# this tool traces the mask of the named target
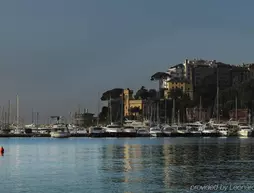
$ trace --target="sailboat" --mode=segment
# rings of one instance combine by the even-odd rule
[[[213,123],[213,121],[210,121],[212,126],[216,129],[217,129],[217,130],[219,134],[219,136],[223,137],[227,137],[229,134],[229,130],[227,124],[224,123],[220,123],[219,118],[220,120],[219,109],[219,75],[218,70],[219,70],[217,66],[217,86],[216,103],[216,123]]]
[[[113,123],[112,118],[112,104],[111,95],[109,101],[109,102],[108,106],[109,104],[109,112],[110,120],[110,124],[105,127],[104,126],[105,132],[107,137],[117,137],[122,136],[123,132],[122,133],[123,129],[122,131],[122,125],[117,123]]]
[[[159,103],[157,103],[157,108],[156,106],[157,114],[157,125],[153,127],[151,127],[149,132],[151,137],[163,137],[164,135],[164,134],[161,129],[160,126],[160,118],[159,111],[160,113],[159,108]]]
[[[17,94],[16,99],[16,112],[17,110],[16,115],[16,127],[14,131],[15,136],[16,135],[23,134],[25,133],[24,129],[21,128],[19,122],[19,117],[20,119],[19,114],[19,97]]]
[[[89,128],[89,135],[92,137],[103,137],[105,133],[105,129],[104,128],[99,126],[99,115],[100,107],[99,96],[99,92],[98,94],[98,110],[97,121],[97,125]]]

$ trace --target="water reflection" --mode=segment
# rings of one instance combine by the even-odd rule
[[[231,141],[227,139],[221,139],[206,139],[198,140],[194,143],[176,144],[172,143],[168,144],[150,145],[133,145],[127,144],[114,146],[112,145],[107,147],[111,150],[105,152],[104,158],[101,169],[109,175],[107,175],[114,183],[123,184],[128,183],[128,190],[136,190],[144,192],[148,190],[169,190],[173,191],[178,189],[187,190],[191,185],[198,184],[200,185],[222,183],[230,183],[254,182],[254,171],[250,168],[254,168],[254,153],[253,155],[254,144],[241,139],[233,139],[236,141]]]
[[[246,139],[232,138],[174,138],[162,139],[113,139],[115,140],[97,139],[92,140],[86,139],[59,140],[39,139],[35,140],[19,139],[14,143],[10,139],[10,144],[3,144],[7,149],[5,157],[0,157],[0,183],[0,193],[15,192],[61,192],[56,190],[62,190],[62,192],[75,192],[80,193],[85,191],[94,193],[109,192],[188,192],[191,185],[219,184],[235,183],[239,184],[248,183],[254,184],[254,141],[250,138]]]

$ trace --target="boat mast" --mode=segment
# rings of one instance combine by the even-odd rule
[[[32,125],[34,122],[34,112],[32,107]]]
[[[178,110],[178,116],[177,114],[178,121],[178,125],[180,125],[180,110]]]
[[[175,122],[175,99],[173,99],[173,103],[172,114],[172,123],[170,124],[174,124]]]
[[[36,115],[36,126],[38,130],[39,124],[39,112],[37,112]]]
[[[149,103],[149,112],[150,110],[149,115],[150,115],[149,117],[149,121],[150,127],[152,125],[153,117],[153,107],[151,101]]]
[[[5,121],[3,122],[5,122],[4,126],[5,124],[4,129],[8,128],[7,127],[7,119],[8,119],[7,115],[8,117],[7,112],[6,113],[5,111],[4,116]]]
[[[19,126],[19,97],[17,94],[16,99],[16,112],[17,110],[16,115],[16,119],[17,129]]]
[[[69,118],[69,124],[73,125],[71,124],[73,124],[72,117],[72,112],[70,112],[69,114],[70,118],[69,116],[70,120]]]
[[[237,99],[238,100],[236,95],[235,100],[235,121],[239,120],[238,119],[238,109],[237,111],[238,107]]]
[[[201,121],[202,117],[202,97],[200,95],[200,99],[199,110],[199,121]]]
[[[157,124],[160,125],[160,98],[161,98],[160,94],[161,86],[161,82],[162,80],[157,81],[159,82],[158,98],[157,109]]]
[[[121,127],[123,124],[123,104],[124,106],[123,99],[124,93],[122,93],[120,100],[120,104],[121,106],[120,111],[120,115]]]
[[[216,99],[217,105],[217,110],[216,108],[217,112],[216,114],[217,116],[217,123],[219,123],[219,71],[218,73],[219,69],[218,65],[217,64],[217,71],[216,69],[217,75],[217,99],[216,97],[217,101]]]
[[[3,105],[2,110],[1,120],[2,124],[2,128],[4,128],[4,122],[5,124],[4,117],[4,110],[5,112],[4,107]]]
[[[8,125],[7,127],[9,130],[10,126],[10,120],[11,106],[11,102],[9,99],[8,104]]]
[[[97,127],[99,125],[99,121],[100,109],[100,100],[99,99],[100,93],[98,91],[98,106],[97,104],[98,109],[97,120]]]
[[[110,95],[110,106],[109,110],[110,116],[110,125],[112,122],[112,104],[111,93]]]
[[[167,99],[165,97],[164,102],[165,102],[164,107],[165,109],[164,112],[165,110],[164,114],[165,118],[164,116],[164,123],[167,124]]]

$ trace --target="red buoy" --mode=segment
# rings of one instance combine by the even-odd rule
[[[0,149],[0,153],[3,154],[4,154],[4,149],[1,145]]]

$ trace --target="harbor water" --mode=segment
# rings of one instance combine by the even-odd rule
[[[41,138],[1,138],[0,145],[5,148],[5,155],[0,157],[0,193],[82,193],[86,192],[91,193],[98,193],[149,192],[153,193],[160,192],[210,192],[254,192],[254,140],[251,138],[128,138],[71,138],[63,139]]]

